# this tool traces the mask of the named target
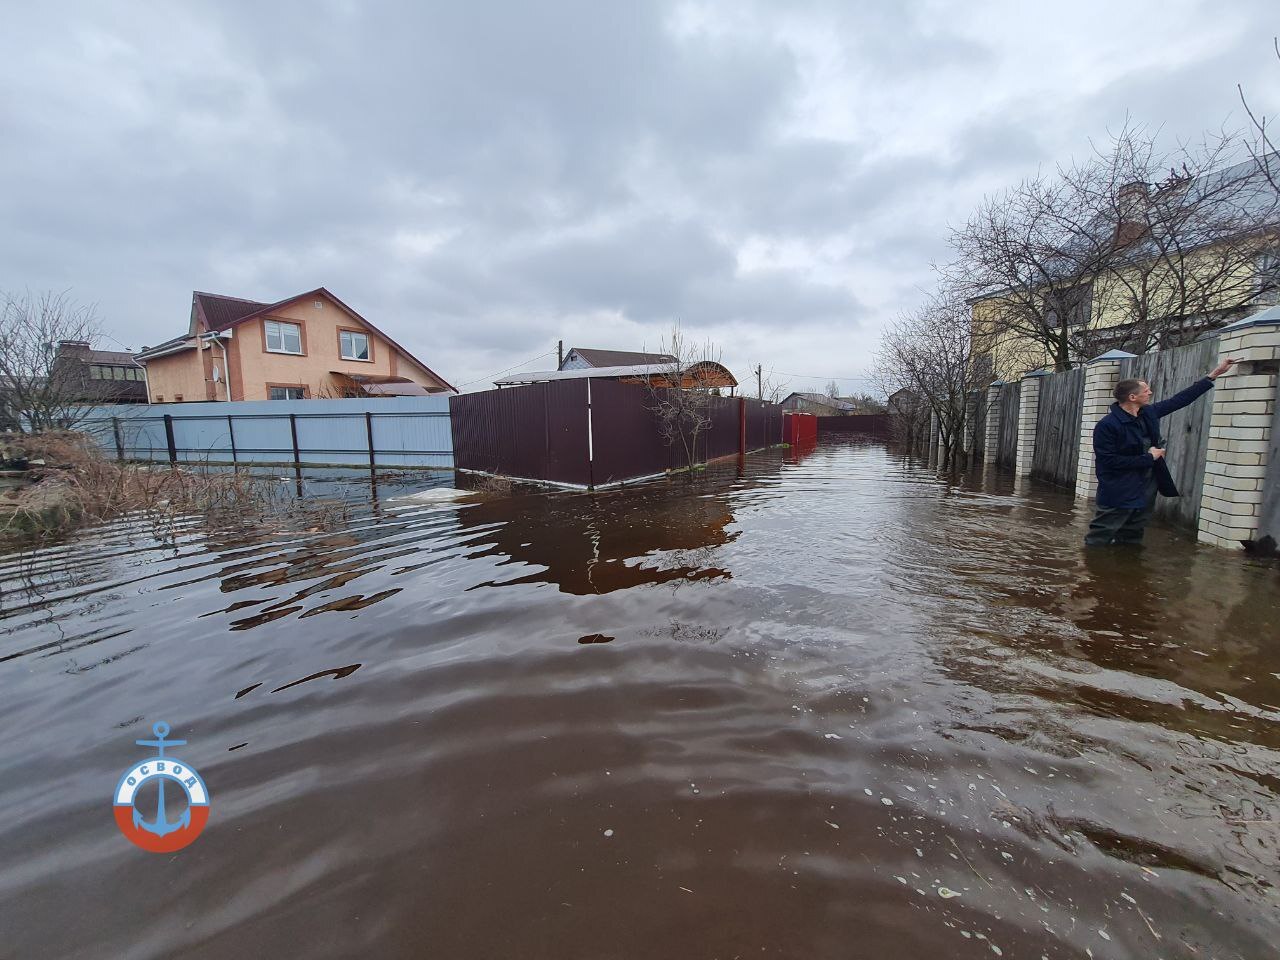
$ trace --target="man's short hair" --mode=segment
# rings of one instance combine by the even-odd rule
[[[1114,395],[1117,403],[1123,403],[1127,401],[1130,395],[1140,392],[1141,386],[1143,382],[1139,379],[1125,379],[1117,383],[1114,389]]]

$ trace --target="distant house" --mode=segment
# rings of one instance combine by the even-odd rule
[[[559,370],[668,364],[676,363],[676,358],[671,355],[639,352],[582,348],[570,348],[558,368]]]
[[[890,395],[887,402],[887,406],[889,414],[908,415],[919,409],[921,402],[919,395],[910,389],[902,388]]]
[[[188,330],[184,334],[143,350],[136,357],[144,365],[151,403],[217,400],[259,400],[384,396],[421,396],[458,390],[370,322],[323,287],[272,303],[267,303],[200,292],[193,293]]]
[[[787,411],[810,413],[820,416],[846,416],[861,412],[856,404],[848,401],[817,393],[792,392],[780,404],[783,409]]]
[[[50,372],[59,384],[59,396],[89,404],[139,404],[147,402],[146,373],[131,352],[95,350],[86,341],[59,341]]]

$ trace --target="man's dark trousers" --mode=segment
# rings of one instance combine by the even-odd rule
[[[1146,480],[1146,505],[1140,509],[1098,507],[1085,539],[1086,545],[1135,544],[1142,542],[1146,526],[1153,514],[1157,490],[1154,476],[1149,474]]]

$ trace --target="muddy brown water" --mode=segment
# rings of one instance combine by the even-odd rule
[[[385,498],[333,532],[211,534],[192,524],[165,542],[122,522],[31,557],[0,559],[0,957],[806,958],[1275,957],[1280,939],[1280,568],[1208,548],[1172,528],[1153,529],[1145,550],[1085,555],[1079,543],[1088,519],[1068,494],[992,476],[952,487],[878,445],[825,445],[796,463],[777,452],[714,468],[696,485],[662,482],[607,494],[528,494],[470,502]],[[110,796],[157,720],[168,721],[213,796],[209,827],[190,848],[164,856],[136,850],[115,830]]]

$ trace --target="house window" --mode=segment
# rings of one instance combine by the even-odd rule
[[[284,353],[298,355],[302,355],[301,334],[301,327],[297,324],[268,320],[265,324],[266,347],[269,352]]]
[[[340,334],[340,354],[343,359],[366,361],[370,360],[369,347],[369,339],[367,335],[359,332],[342,330]]]
[[[305,399],[305,387],[269,387],[269,400],[298,400]]]

